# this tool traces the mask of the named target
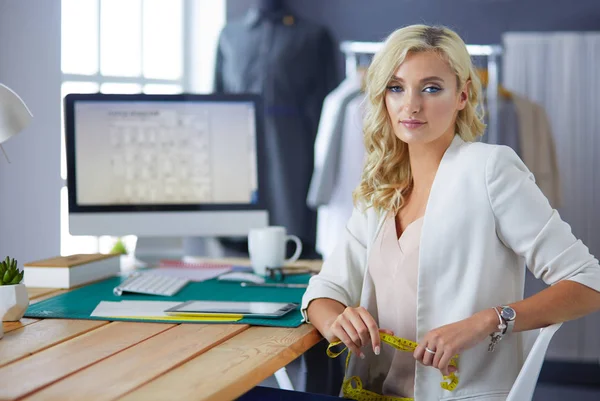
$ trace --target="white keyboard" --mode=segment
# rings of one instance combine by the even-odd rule
[[[120,296],[125,292],[154,295],[169,296],[174,295],[186,285],[189,281],[188,279],[148,273],[135,273],[118,286],[114,288],[113,292],[116,296]]]

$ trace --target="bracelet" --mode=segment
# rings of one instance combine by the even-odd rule
[[[499,312],[495,306],[494,308],[492,308],[496,313],[499,319],[500,324],[496,327],[501,331],[490,334],[491,338],[491,341],[488,347],[488,352],[493,352],[496,345],[502,338],[506,328],[507,327]]]
[[[504,334],[506,331],[507,326],[505,321],[504,320],[501,316],[500,312],[498,311],[496,307],[495,307],[493,308],[492,308],[496,313],[499,319],[499,325],[497,326],[500,331],[501,334]]]

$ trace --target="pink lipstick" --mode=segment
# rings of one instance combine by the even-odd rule
[[[419,128],[425,124],[425,122],[419,120],[413,119],[407,119],[399,121],[408,129],[415,129]]]

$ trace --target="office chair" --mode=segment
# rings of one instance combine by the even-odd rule
[[[528,401],[532,400],[548,346],[554,334],[561,327],[562,323],[558,323],[547,327],[540,329],[536,339],[537,330],[533,330],[529,332],[523,333],[524,346],[526,350],[533,343],[524,363],[506,400],[507,401]]]

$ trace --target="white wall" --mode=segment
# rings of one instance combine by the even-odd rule
[[[188,7],[186,41],[187,46],[186,51],[186,91],[193,93],[211,93],[213,87],[214,69],[216,58],[216,50],[220,33],[226,21],[226,0],[189,0]]]
[[[3,144],[11,160],[11,165],[2,157],[0,161],[0,258],[7,256],[15,257],[20,264],[37,259],[60,255],[59,193],[61,184],[60,175],[60,38],[60,0],[0,0],[0,81],[17,92],[27,104],[34,117],[29,127],[17,136]]]

